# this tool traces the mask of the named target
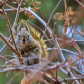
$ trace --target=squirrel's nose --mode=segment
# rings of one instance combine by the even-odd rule
[[[25,42],[25,38],[23,38],[23,42]]]

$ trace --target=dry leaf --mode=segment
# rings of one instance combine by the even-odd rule
[[[25,75],[24,77],[21,81],[21,84],[31,84],[33,83],[29,83],[28,79]]]

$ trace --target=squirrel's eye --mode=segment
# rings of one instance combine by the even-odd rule
[[[18,37],[20,37],[20,34],[18,34]]]

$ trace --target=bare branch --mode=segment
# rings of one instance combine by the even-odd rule
[[[76,0],[75,1],[84,8],[84,6],[80,1]]]
[[[15,49],[13,47],[9,42],[10,41],[6,40],[6,39],[0,32],[0,36],[7,45],[9,46],[10,50],[11,50],[15,53],[16,53]]]
[[[52,16],[59,5],[62,0],[59,0],[58,4],[56,6],[51,14],[47,23],[47,27],[48,26],[52,17]]]
[[[24,0],[20,0],[22,1],[18,4],[18,8],[15,19],[13,26],[13,29],[14,27],[17,22],[19,15],[21,5],[23,1]]]

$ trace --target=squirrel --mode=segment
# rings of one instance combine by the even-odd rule
[[[26,58],[31,57],[33,56],[31,55],[38,56],[40,59],[40,57],[47,58],[48,54],[47,47],[43,38],[42,36],[41,38],[41,33],[39,32],[33,27],[25,20],[21,19],[23,20],[20,20],[16,25],[15,23],[14,29],[16,33],[13,32],[14,39],[17,47],[20,51],[23,58],[24,57],[28,57]],[[28,60],[24,60],[24,63],[28,64],[26,65],[30,65],[38,62],[36,61],[38,60],[32,59]]]

